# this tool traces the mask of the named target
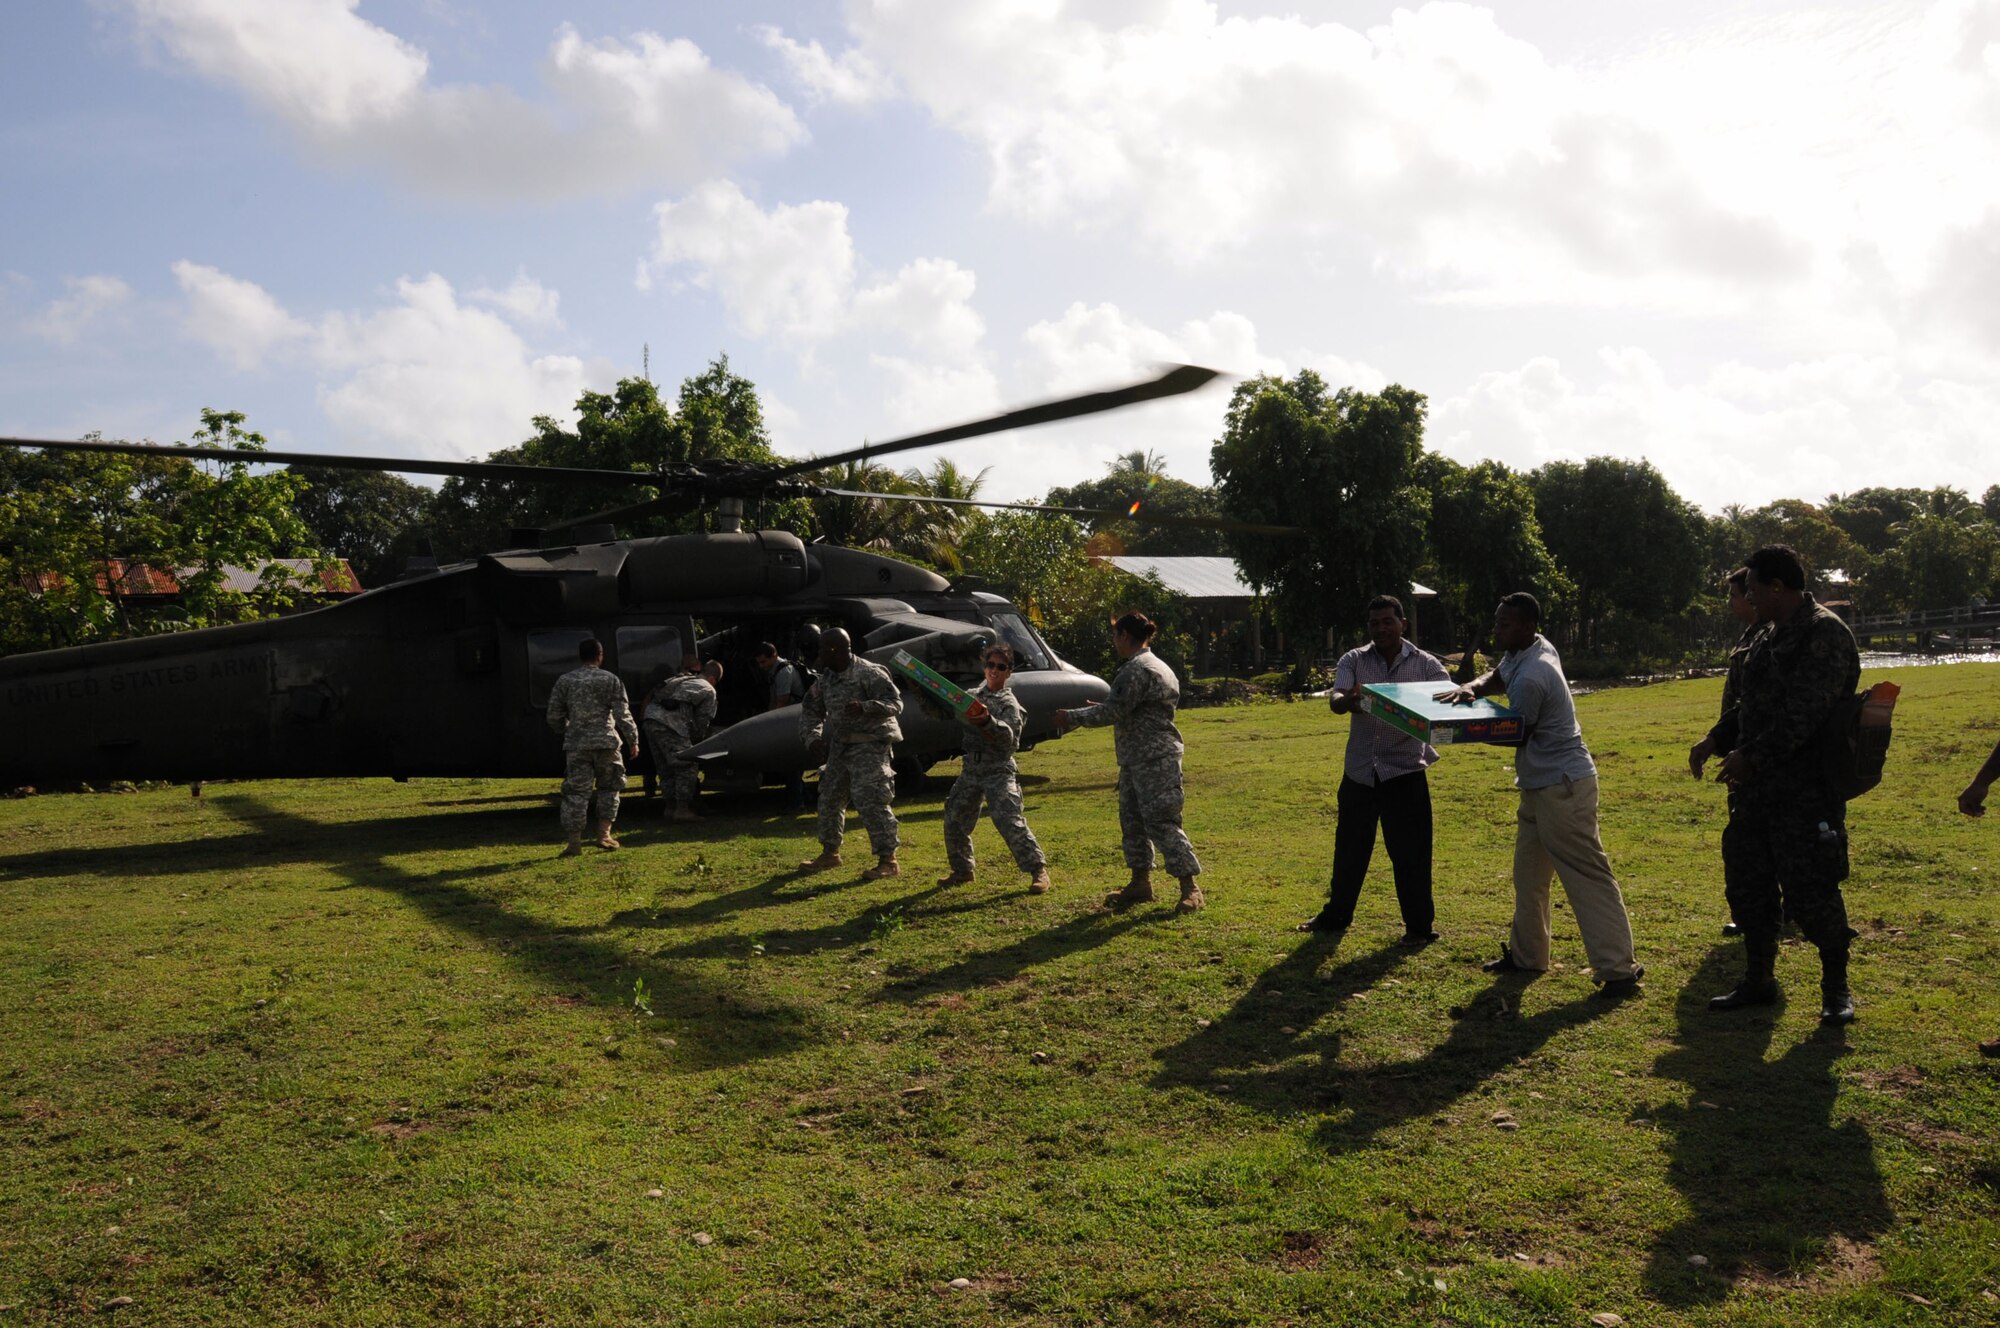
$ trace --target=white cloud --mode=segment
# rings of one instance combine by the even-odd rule
[[[134,295],[129,285],[115,275],[95,274],[64,279],[67,294],[53,301],[37,315],[28,318],[28,330],[55,344],[66,347],[74,345],[103,318],[126,305]]]
[[[1481,374],[1463,393],[1433,401],[1428,445],[1463,461],[1490,457],[1525,470],[1554,460],[1606,455],[1650,459],[1682,496],[1713,512],[1731,502],[1753,507],[1783,496],[1810,499],[1872,485],[1953,484],[1977,493],[1989,483],[1990,440],[2000,431],[2000,377],[1969,382],[1930,373],[1922,366],[1874,355],[1841,355],[1765,369],[1732,362],[1679,382],[1642,348],[1622,347],[1601,350],[1587,382],[1579,382],[1553,358],[1537,357],[1512,370]]]
[[[1827,290],[1865,282],[1848,267],[1881,262],[1909,291],[1927,269],[1943,234],[2000,204],[2000,174],[1976,166],[2000,156],[2000,5],[1984,0],[1733,22],[1587,64],[1560,65],[1507,30],[1491,8],[1428,2],[1366,29],[1293,17],[1224,17],[1202,0],[1161,0],[1093,8],[1024,0],[942,9],[887,0],[856,0],[848,12],[858,51],[895,77],[937,119],[986,153],[992,208],[1043,224],[1135,237],[1185,262],[1281,240],[1363,256],[1420,293],[1459,301],[1647,306],[1686,313],[1755,315],[1782,296],[1801,322],[1821,321]]]
[[[682,200],[655,205],[656,240],[642,273],[642,282],[656,279],[662,272],[683,265],[694,267],[693,285],[716,291],[733,326],[751,336],[776,335],[795,342],[810,342],[834,333],[846,321],[856,262],[844,205],[823,201],[778,206],[766,212],[729,181],[705,183]]]
[[[188,301],[186,329],[194,337],[227,357],[241,370],[259,368],[267,355],[284,345],[310,337],[311,327],[287,313],[260,285],[229,276],[216,268],[184,260],[174,263],[171,268]]]
[[[869,347],[868,362],[886,381],[888,423],[897,428],[925,426],[990,410],[999,400],[998,383],[984,350],[985,323],[972,304],[977,275],[947,258],[918,258],[892,275],[863,287],[845,206],[827,200],[763,208],[729,181],[704,184],[684,199],[656,204],[657,237],[638,274],[642,289],[682,271],[686,284],[715,293],[731,326],[748,336],[776,338],[808,359],[835,337]]]
[[[543,72],[549,95],[533,101],[503,87],[431,84],[425,52],[354,13],[358,0],[127,0],[139,29],[170,55],[211,80],[236,87],[253,105],[277,117],[322,151],[383,168],[425,191],[481,198],[546,199],[696,179],[731,161],[784,152],[806,137],[794,112],[766,87],[714,66],[696,44],[643,31],[626,40],[587,40],[566,24],[556,31]]]
[[[515,278],[506,288],[498,290],[483,286],[468,292],[467,299],[501,310],[518,326],[560,329],[563,325],[559,312],[559,294],[522,272],[517,272]]]
[[[586,382],[585,365],[574,356],[536,352],[503,313],[469,306],[458,299],[450,283],[436,274],[398,281],[394,302],[369,312],[334,311],[312,321],[296,317],[260,286],[201,265],[181,261],[173,269],[188,297],[190,330],[241,368],[255,368],[269,357],[304,366],[318,376],[317,400],[345,444],[382,446],[395,453],[454,459],[481,456],[519,441],[538,413],[568,419]],[[555,293],[544,291],[547,309],[554,309]]]
[[[894,93],[894,84],[865,53],[851,49],[836,57],[829,54],[818,41],[801,43],[786,36],[779,28],[763,24],[754,29],[755,35],[780,56],[792,78],[805,88],[811,100],[858,107],[881,100]]]

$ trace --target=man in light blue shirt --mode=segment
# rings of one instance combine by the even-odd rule
[[[1515,780],[1520,797],[1513,873],[1516,899],[1511,934],[1498,959],[1483,966],[1488,972],[1547,971],[1552,944],[1550,897],[1551,876],[1559,875],[1581,932],[1601,996],[1618,1000],[1638,994],[1642,969],[1636,965],[1629,919],[1599,835],[1597,770],[1581,734],[1574,703],[1555,647],[1539,634],[1540,606],[1531,594],[1516,592],[1502,598],[1494,619],[1494,641],[1506,653],[1496,667],[1470,685],[1438,693],[1434,699],[1460,703],[1501,693],[1521,716],[1527,736],[1516,755]]]

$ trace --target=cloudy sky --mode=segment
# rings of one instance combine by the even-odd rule
[[[1765,0],[1518,1],[1505,5],[1155,0],[851,0],[844,4],[483,0],[27,0],[0,11],[0,433],[185,439],[203,406],[240,409],[279,446],[467,458],[520,440],[536,413],[566,416],[578,392],[651,369],[669,389],[721,351],[761,388],[781,451],[829,451],[1195,360],[1237,373],[1315,368],[1339,385],[1402,383],[1429,395],[1434,449],[1521,466],[1604,453],[1651,459],[1684,495],[1708,508],[1881,484],[1956,484],[1978,494],[2000,470],[2000,0],[1808,5]],[[1216,392],[957,451],[1004,498],[1091,476],[1118,451],[1149,447],[1200,481],[1226,396]]]

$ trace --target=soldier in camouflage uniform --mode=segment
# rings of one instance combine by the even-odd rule
[[[625,769],[619,753],[622,746],[634,760],[638,754],[638,733],[621,679],[602,668],[603,646],[592,638],[581,643],[578,654],[583,665],[558,679],[551,693],[546,712],[548,725],[562,736],[565,755],[565,776],[562,787],[561,822],[569,840],[562,856],[578,856],[594,786],[598,805],[597,843],[608,850],[620,847],[611,832],[619,810],[619,793],[625,785]]]
[[[672,818],[680,822],[697,820],[693,805],[699,790],[699,772],[692,762],[678,762],[678,756],[707,737],[716,713],[717,697],[715,685],[705,674],[698,654],[684,655],[681,673],[662,681],[649,694],[642,712],[642,724],[661,784],[671,784],[673,796]]]
[[[1113,908],[1153,900],[1151,880],[1155,843],[1181,887],[1180,912],[1199,910],[1206,901],[1196,879],[1202,868],[1183,827],[1182,739],[1173,721],[1180,693],[1172,670],[1147,646],[1157,627],[1145,614],[1127,613],[1114,623],[1113,646],[1125,662],[1114,677],[1109,696],[1104,702],[1056,714],[1057,729],[1114,725],[1116,754],[1119,767],[1119,811],[1125,858],[1132,874],[1130,882],[1105,900]]]
[[[1858,649],[1848,625],[1804,591],[1805,571],[1795,551],[1780,544],[1759,549],[1748,561],[1747,589],[1766,627],[1745,653],[1735,707],[1718,725],[1723,762],[1717,777],[1729,785],[1730,819],[1722,840],[1727,898],[1746,941],[1747,973],[1737,988],[1709,1002],[1718,1012],[1776,1002],[1774,971],[1782,909],[1820,951],[1822,967],[1822,1023],[1848,1023],[1856,1016],[1846,977],[1851,931],[1840,887],[1849,870],[1844,802],[1829,788],[1817,738],[1838,704],[1856,692],[1860,673]]]
[[[1706,761],[1719,754],[1718,745],[1727,742],[1733,734],[1734,714],[1741,688],[1742,665],[1752,643],[1765,627],[1749,598],[1747,588],[1748,568],[1737,568],[1725,581],[1728,611],[1743,628],[1738,640],[1731,650],[1726,670],[1719,720],[1689,751],[1689,768],[1694,779],[1701,780]],[[1733,919],[1722,928],[1725,937],[1741,934],[1741,928]]]
[[[972,840],[982,801],[988,806],[991,821],[1011,851],[1019,869],[1030,874],[1029,892],[1040,895],[1051,888],[1045,857],[1025,819],[1015,760],[1026,714],[1009,686],[1015,656],[1011,646],[1000,642],[987,648],[982,659],[986,682],[973,694],[984,712],[963,718],[963,766],[944,804],[944,833],[950,873],[937,882],[944,887],[972,882],[975,863]]]
[[[800,705],[799,734],[814,758],[823,760],[819,790],[818,831],[822,854],[801,864],[801,871],[814,872],[838,866],[847,807],[850,799],[867,829],[878,863],[862,874],[866,880],[900,876],[898,823],[891,807],[894,789],[892,746],[902,736],[898,718],[902,709],[901,696],[887,671],[868,660],[853,656],[850,635],[835,627],[820,634],[820,674]]]

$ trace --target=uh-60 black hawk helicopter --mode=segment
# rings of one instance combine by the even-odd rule
[[[1013,685],[1028,715],[1027,743],[1054,737],[1054,712],[1103,698],[1108,685],[1059,659],[1013,604],[892,558],[800,539],[789,532],[742,529],[746,502],[827,495],[1062,512],[1097,519],[1133,514],[839,490],[802,478],[835,465],[1115,409],[1196,389],[1217,376],[1213,370],[1179,365],[1144,383],[1014,410],[985,420],[786,464],[702,463],[646,473],[479,462],[460,463],[265,451],[255,461],[566,484],[652,486],[656,496],[560,526],[575,542],[546,548],[541,538],[379,587],[327,608],[258,622],[0,658],[0,787],[71,782],[357,776],[545,776],[561,769],[558,743],[543,714],[553,681],[577,664],[578,644],[595,636],[634,700],[693,649],[739,667],[726,671],[723,719],[736,719],[691,752],[706,769],[749,777],[807,766],[794,712],[762,712],[750,655],[759,640],[791,645],[809,627],[845,627],[860,653],[882,664],[902,649],[949,677],[974,680],[985,645],[1005,639],[1021,657]],[[927,706],[908,705],[899,755],[907,771],[959,751],[953,724]],[[614,522],[712,506],[718,531],[618,540]],[[179,446],[3,438],[8,446],[244,460],[245,453]],[[1278,533],[1289,528],[1182,517],[1178,522]]]

